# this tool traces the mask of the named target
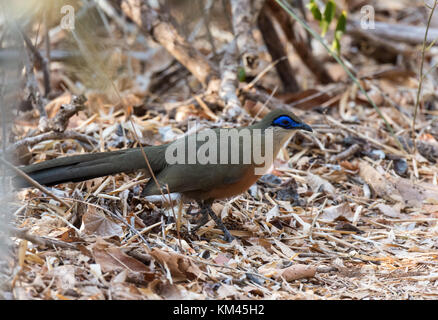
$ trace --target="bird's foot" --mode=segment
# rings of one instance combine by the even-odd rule
[[[224,239],[223,237],[224,241],[225,241],[229,243],[231,243],[235,238],[236,237],[232,236],[230,232],[225,228],[225,230],[223,230],[224,234]]]

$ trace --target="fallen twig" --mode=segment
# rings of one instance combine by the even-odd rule
[[[335,162],[348,158],[353,155],[358,151],[360,150],[360,145],[356,144],[353,144],[347,149],[341,152],[336,155],[333,155],[329,160]]]
[[[99,144],[93,137],[83,134],[70,130],[62,132],[47,132],[36,136],[25,138],[16,142],[10,147],[9,146],[8,151],[12,151],[17,149],[23,146],[27,146],[30,147],[35,145],[43,141],[50,140],[59,140],[72,139],[80,141],[88,144],[92,146]]]
[[[54,118],[49,119],[45,118],[40,120],[39,127],[40,132],[47,132],[52,130],[56,132],[64,132],[68,124],[69,119],[78,112],[84,108],[84,104],[86,100],[85,96],[72,96],[71,103],[67,104],[62,104],[58,112]]]
[[[393,23],[377,22],[377,20],[374,24],[375,28],[371,29],[367,29],[366,32],[371,34],[379,38],[388,39],[392,41],[398,42],[402,42],[416,45],[417,44],[422,44],[424,40],[424,36],[426,32],[427,27],[410,25],[395,24]],[[426,38],[426,43],[431,43],[438,38],[438,28],[430,28]],[[349,24],[346,26],[351,25],[351,28],[360,28],[360,21],[354,20],[349,20]],[[351,30],[349,26],[346,31],[348,32]]]
[[[21,229],[13,227],[7,227],[7,231],[13,236],[22,239],[27,240],[35,244],[42,246],[55,248],[58,247],[66,249],[75,249],[77,248],[75,244],[72,244],[65,242],[53,239],[38,236],[29,234],[26,230]]]
[[[61,199],[53,193],[48,190],[43,186],[33,179],[28,175],[22,171],[22,170],[15,166],[10,163],[2,157],[0,157],[0,162],[4,163],[5,165],[11,169],[29,183],[29,185],[33,186],[49,196],[55,200],[66,206],[67,208],[70,207],[65,201]]]

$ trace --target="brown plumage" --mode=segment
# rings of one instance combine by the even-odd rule
[[[247,150],[248,144],[243,137],[238,137],[239,163],[231,164],[232,150],[230,146],[226,163],[213,163],[202,164],[197,160],[192,164],[169,164],[166,158],[166,149],[171,146],[176,148],[181,143],[185,149],[185,155],[189,155],[188,144],[189,135],[166,145],[148,147],[144,148],[153,172],[161,188],[167,191],[167,187],[173,193],[180,193],[185,198],[197,200],[200,205],[203,216],[202,223],[207,221],[206,217],[210,215],[224,232],[226,240],[231,240],[232,236],[211,209],[211,203],[216,199],[232,197],[246,191],[262,174],[255,174],[255,169],[262,166],[269,168],[283,145],[288,141],[296,129],[311,131],[313,130],[290,111],[278,109],[270,112],[258,123],[251,126],[237,128],[237,134],[249,133],[250,140],[252,144],[256,131],[260,132],[262,137],[262,151],[270,142],[272,145],[273,157],[265,159],[265,162],[256,164],[252,154],[250,163],[242,163],[241,159]],[[142,169],[150,176],[147,170],[146,162],[140,149],[136,148],[117,151],[80,155],[55,159],[27,166],[20,168],[40,183],[48,186],[66,182],[76,182],[121,172],[129,172]],[[161,190],[157,186],[153,179],[150,179],[143,189],[142,195],[146,196],[161,194]],[[273,141],[263,140],[267,129],[272,129],[273,135]],[[223,129],[216,129],[211,131],[219,140]],[[19,186],[28,186],[25,181],[17,177],[15,182]],[[218,143],[216,147],[218,160],[221,153],[225,152]],[[200,152],[203,141],[196,141],[196,151]]]

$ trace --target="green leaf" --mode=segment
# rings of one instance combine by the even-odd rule
[[[335,31],[342,31],[340,32],[344,33],[346,29],[346,18],[347,14],[346,11],[342,11],[342,13],[337,22],[336,28]]]
[[[320,21],[322,21],[322,16],[321,12],[318,7],[314,0],[311,0],[309,4],[307,6],[308,8],[311,12],[315,20]]]
[[[322,36],[324,36],[328,30],[330,24],[334,17],[335,13],[336,6],[333,0],[330,0],[326,5],[324,12],[324,16],[320,22],[320,26],[322,30],[321,33]]]
[[[337,54],[340,55],[340,41],[336,36],[333,40],[331,49],[334,51],[336,51]]]
[[[237,74],[238,74],[238,78],[239,82],[245,82],[246,78],[246,73],[244,68],[242,67],[238,67]]]
[[[332,49],[336,51],[339,56],[340,53],[341,46],[340,44],[340,40],[346,29],[346,16],[347,12],[343,11],[337,22],[333,41],[332,45]]]
[[[328,22],[329,25],[333,19],[335,15],[336,7],[336,5],[333,0],[329,0],[327,4],[326,5],[324,12],[324,20]]]

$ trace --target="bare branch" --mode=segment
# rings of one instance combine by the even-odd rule
[[[378,38],[382,38],[386,40],[390,40],[394,42],[400,42],[417,45],[423,43],[426,32],[427,27],[410,25],[394,24],[375,21],[375,29],[367,29],[366,32],[371,34]],[[427,36],[425,42],[429,44],[436,40],[438,37],[438,28],[428,28]],[[361,28],[360,21],[356,20],[349,20],[347,24],[347,34],[353,30]]]
[[[160,44],[183,65],[205,86],[214,78],[219,78],[217,72],[210,63],[205,56],[204,56],[184,39],[184,38],[178,31],[167,14],[156,10],[150,7],[145,1],[137,0],[122,0],[121,7],[123,12],[137,24],[145,34],[149,35]]]
[[[39,124],[39,130],[42,132],[46,132],[52,130],[56,132],[64,132],[68,124],[69,119],[79,111],[84,109],[84,104],[86,100],[85,96],[72,96],[72,100],[70,104],[62,104],[59,111],[53,119],[42,118]]]
[[[17,149],[23,146],[31,147],[43,141],[50,140],[59,140],[72,139],[80,141],[88,144],[93,146],[99,144],[93,137],[83,134],[70,130],[62,132],[55,132],[55,131],[43,133],[39,135],[31,137],[26,138],[16,142],[12,146],[8,151],[12,151],[12,149]]]
[[[0,157],[0,162],[1,162],[11,169],[19,176],[31,186],[32,186],[38,189],[52,198],[62,204],[68,208],[70,207],[66,202],[47,189],[28,175],[19,168],[13,165],[6,160],[2,157]]]
[[[293,30],[294,24],[290,17],[274,0],[268,0],[267,4],[273,15],[279,23],[283,30],[288,40],[294,47],[296,52],[300,57],[303,62],[307,67],[315,76],[321,83],[326,84],[333,82],[333,80],[330,75],[324,67],[322,63],[315,58],[311,50],[306,41],[298,36]]]
[[[264,41],[271,56],[272,61],[279,60],[279,61],[275,66],[278,74],[282,82],[284,90],[288,92],[295,92],[299,91],[299,86],[297,81],[294,76],[294,72],[288,60],[286,59],[282,59],[283,57],[287,57],[287,52],[282,43],[275,29],[272,19],[269,15],[267,5],[266,3],[259,15],[258,20],[258,25],[261,32],[263,36]]]
[[[44,97],[48,96],[51,90],[50,83],[50,75],[48,67],[48,60],[44,57],[41,54],[26,34],[20,29],[20,32],[26,44],[26,46],[32,54],[32,61],[34,65],[37,69],[41,69],[43,71],[44,87],[45,88]]]
[[[56,248],[57,247],[67,249],[77,249],[76,245],[61,241],[38,236],[29,234],[26,230],[21,229],[13,227],[8,227],[7,229],[12,236],[22,239],[27,240],[37,245],[38,245],[46,247],[52,247]]]

